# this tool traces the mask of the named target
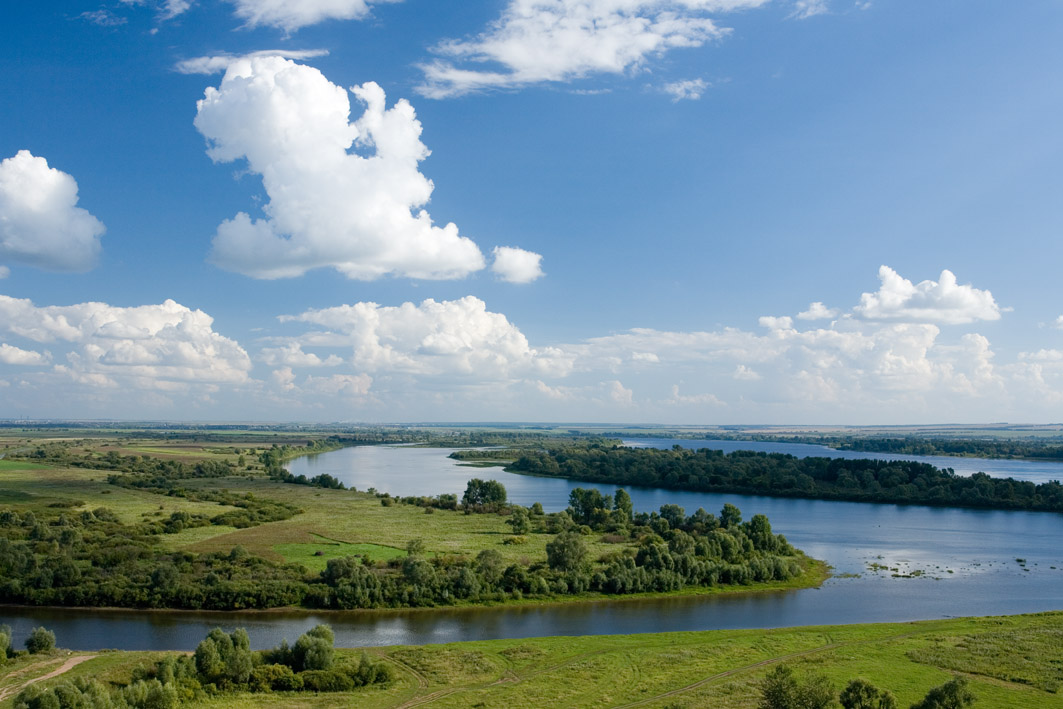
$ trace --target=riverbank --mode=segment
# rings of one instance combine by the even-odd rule
[[[356,706],[383,709],[429,704],[440,707],[659,707],[712,706],[719,709],[754,709],[759,701],[759,682],[780,663],[792,668],[799,678],[823,674],[837,692],[852,678],[862,677],[896,695],[899,706],[907,706],[958,673],[967,678],[978,701],[976,707],[1015,709],[1063,706],[1063,669],[1059,665],[1058,639],[1063,632],[1063,611],[1029,615],[969,618],[890,624],[816,626],[767,630],[739,630],[582,637],[544,637],[416,646],[393,646],[367,649],[372,655],[391,664],[397,678],[387,687],[317,695],[283,693],[224,695],[196,704],[213,709]],[[45,687],[82,677],[120,684],[129,680],[135,670],[161,658],[161,652],[104,652],[40,684]],[[0,689],[55,670],[66,656],[57,654],[54,658],[21,658],[0,667]],[[356,658],[361,649],[339,650],[340,658]],[[11,698],[0,703],[2,709],[13,706]]]

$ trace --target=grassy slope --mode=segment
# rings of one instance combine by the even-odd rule
[[[771,630],[736,630],[683,633],[484,641],[431,646],[369,649],[392,662],[399,678],[391,687],[334,695],[242,695],[219,698],[202,706],[224,709],[251,707],[405,707],[431,703],[435,707],[688,707],[743,709],[757,707],[759,680],[778,663],[786,662],[801,676],[811,672],[828,676],[837,690],[857,675],[894,692],[904,708],[957,672],[968,676],[981,708],[1063,707],[1063,646],[1063,612],[1021,616],[943,620],[915,623],[809,627]],[[126,682],[133,667],[158,657],[160,653],[105,653],[69,671],[68,676],[93,676],[117,682]]]

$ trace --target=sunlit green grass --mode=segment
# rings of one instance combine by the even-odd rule
[[[637,702],[646,707],[711,707],[719,709],[754,709],[758,706],[760,681],[780,662],[791,666],[799,677],[822,674],[839,690],[857,676],[895,693],[900,707],[911,706],[931,688],[960,673],[967,678],[977,698],[976,709],[1020,709],[1063,706],[1063,696],[1050,683],[1060,672],[1063,612],[1019,616],[940,620],[915,623],[827,626],[765,630],[739,630],[611,636],[529,638],[408,647],[368,648],[370,653],[391,662],[397,678],[391,686],[337,694],[245,694],[214,697],[195,705],[217,709],[261,707],[396,707],[429,699],[432,707],[490,707],[524,709],[579,707],[623,707]],[[158,658],[160,653],[105,653],[71,670],[66,677],[86,676],[119,683],[128,682],[134,669]],[[10,686],[7,666],[0,668],[0,687]],[[359,649],[339,652],[341,659],[358,657]],[[28,662],[20,660],[8,667],[24,670]]]
[[[274,551],[290,563],[300,563],[310,571],[319,572],[325,569],[329,559],[359,555],[368,557],[370,561],[385,561],[406,556],[406,551],[393,547],[372,543],[354,544],[332,541],[316,535],[320,541],[315,543],[299,543],[277,544],[272,547]]]

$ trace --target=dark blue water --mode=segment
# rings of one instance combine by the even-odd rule
[[[746,517],[766,513],[775,528],[808,554],[833,564],[837,575],[820,588],[789,592],[549,606],[336,613],[152,613],[129,611],[3,609],[0,622],[13,625],[18,643],[37,624],[56,630],[61,646],[82,650],[115,647],[125,649],[192,649],[212,626],[247,627],[256,648],[294,638],[320,621],[331,623],[342,646],[432,643],[507,637],[601,634],[915,620],[955,616],[1021,613],[1063,608],[1063,514],[969,510],[788,499],[629,488],[637,510],[652,510],[669,503],[682,505],[689,513],[700,507],[717,513],[726,501],[737,505]],[[448,450],[385,446],[350,448],[292,461],[289,467],[294,474],[330,474],[362,490],[371,487],[397,495],[462,493],[469,478],[497,479],[506,486],[511,501],[527,506],[539,500],[548,511],[564,508],[572,488],[594,486],[611,493],[612,487],[566,480],[512,475],[495,468],[466,468],[447,458]],[[884,564],[885,570],[871,570],[870,564]],[[679,441],[662,441],[667,448]]]

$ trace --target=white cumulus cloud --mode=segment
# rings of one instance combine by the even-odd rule
[[[349,122],[350,106],[347,91],[329,82],[318,70],[280,57],[257,56],[232,62],[218,88],[209,87],[198,104],[195,126],[209,140],[209,154],[217,163],[246,159],[251,172],[261,175],[269,200],[262,220],[242,212],[221,224],[213,241],[212,261],[221,267],[258,278],[295,277],[315,268],[332,267],[350,278],[371,279],[388,274],[427,279],[459,278],[484,267],[484,257],[474,242],[460,234],[453,223],[438,228],[423,207],[429,200],[434,186],[417,168],[429,152],[420,140],[421,126],[410,103],[402,99],[387,109],[384,90],[371,82],[350,89],[366,109],[356,122]]]
[[[828,308],[821,302],[816,301],[810,304],[809,308],[805,311],[798,313],[797,318],[803,320],[810,320],[829,319],[837,317],[840,311],[834,308]]]
[[[338,366],[342,364],[344,360],[333,353],[324,359],[313,353],[304,352],[299,342],[290,342],[281,347],[271,348],[265,348],[260,352],[259,359],[269,366],[306,367]]]
[[[427,97],[444,98],[492,88],[515,88],[543,82],[564,82],[596,74],[620,74],[643,66],[649,58],[676,48],[695,47],[724,36],[729,30],[720,27],[706,14],[759,7],[768,0],[510,0],[497,20],[475,38],[444,41],[433,50],[441,57],[421,66],[426,78],[418,90]]]
[[[29,300],[0,295],[0,334],[6,333],[40,343],[67,343],[72,346],[66,355],[66,364],[56,366],[55,370],[83,384],[95,386],[115,386],[120,380],[138,388],[168,390],[193,388],[221,384],[238,384],[247,381],[251,364],[248,355],[236,342],[213,331],[213,318],[199,310],[192,310],[171,300],[154,306],[118,307],[95,301],[66,306],[37,306]]]
[[[853,309],[855,316],[868,320],[889,320],[946,324],[964,324],[973,322],[998,320],[1001,316],[1001,309],[995,301],[990,291],[977,289],[970,285],[959,285],[954,274],[948,270],[942,270],[939,281],[925,280],[915,285],[884,264],[879,270],[880,288],[876,293],[864,293],[860,299],[860,304]]]
[[[387,372],[420,376],[471,378],[484,381],[505,379],[526,374],[564,375],[571,367],[571,358],[552,348],[532,349],[523,333],[502,314],[488,311],[485,302],[471,295],[458,300],[438,302],[429,298],[418,305],[408,302],[396,307],[384,306],[369,302],[308,311],[296,316],[282,316],[281,321],[310,323],[325,328],[300,337],[302,341],[313,345],[350,348],[352,366],[363,372]]]
[[[523,284],[531,282],[545,275],[541,267],[542,255],[515,247],[500,246],[494,248],[493,255],[494,259],[490,270],[506,282]]]
[[[757,320],[761,326],[771,330],[787,330],[792,328],[793,324],[793,320],[788,316],[762,316]]]
[[[104,225],[85,209],[78,207],[78,185],[71,175],[49,166],[44,158],[35,156],[25,149],[0,162],[0,260],[16,262],[56,271],[87,271],[95,265],[100,249],[99,238],[105,230]]]
[[[30,350],[26,350],[0,342],[0,363],[12,365],[33,366],[39,366],[49,364],[51,357],[46,353],[42,353]]]

